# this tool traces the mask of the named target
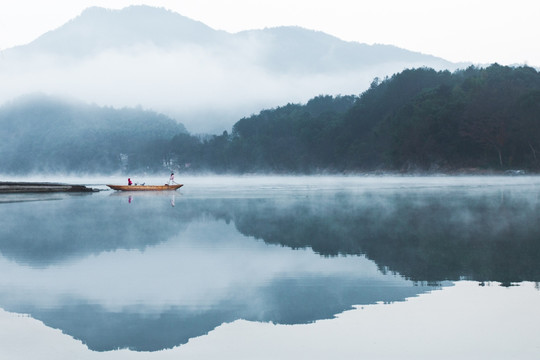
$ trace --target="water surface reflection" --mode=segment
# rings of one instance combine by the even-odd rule
[[[128,348],[139,350],[158,350],[186,343],[189,339],[206,333],[223,323],[240,319],[287,324],[308,323],[333,316],[357,305],[399,301],[447,285],[446,280],[467,279],[504,282],[539,281],[540,246],[538,225],[540,205],[536,186],[513,188],[504,187],[414,188],[365,189],[351,187],[321,192],[315,186],[290,193],[262,187],[259,193],[246,194],[232,187],[207,197],[196,191],[171,194],[139,194],[103,193],[80,196],[62,196],[56,201],[5,201],[0,204],[0,307],[12,312],[25,313],[82,341],[95,351]]]

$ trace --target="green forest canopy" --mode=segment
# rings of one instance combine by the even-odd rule
[[[167,170],[241,173],[252,172],[295,173],[347,173],[377,171],[434,171],[451,172],[463,169],[489,169],[493,170],[522,169],[538,172],[540,164],[540,74],[532,67],[509,67],[495,64],[485,68],[471,67],[451,73],[424,68],[406,70],[383,80],[375,79],[370,88],[359,96],[318,96],[303,104],[289,104],[238,120],[230,134],[226,131],[219,135],[195,136],[186,132],[183,126],[160,114],[139,109],[116,109],[68,104],[46,100],[11,104],[0,108],[1,172],[60,171],[110,172],[159,171]]]
[[[318,96],[304,105],[290,104],[242,119],[235,124],[231,134],[225,133],[200,142],[200,150],[175,152],[186,141],[177,136],[171,143],[171,153],[178,163],[198,163],[217,171],[254,172],[258,171],[308,173],[321,172],[406,171],[454,171],[460,169],[500,169],[521,168],[534,171],[539,169],[540,129],[540,75],[535,69],[528,67],[506,67],[495,64],[485,69],[472,67],[452,73],[424,68],[407,70],[383,80],[375,79],[370,88],[360,96]]]

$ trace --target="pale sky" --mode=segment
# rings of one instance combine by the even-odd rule
[[[188,17],[202,22],[213,28],[230,32],[286,25],[295,25],[314,30],[319,30],[346,40],[370,44],[374,43],[395,45],[406,49],[434,55],[455,62],[463,61],[484,64],[496,62],[503,65],[524,64],[540,67],[540,0],[456,0],[448,1],[426,0],[248,0],[80,0],[1,0],[0,5],[0,49],[28,43],[47,31],[55,29],[78,15],[87,7],[98,6],[117,9],[136,4],[145,4],[169,9]]]

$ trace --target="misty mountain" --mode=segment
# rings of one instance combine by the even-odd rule
[[[331,72],[338,73],[343,72],[356,71],[360,68],[376,67],[385,64],[401,64],[407,67],[422,67],[430,63],[430,67],[443,68],[453,68],[457,66],[440,58],[398,48],[394,46],[377,44],[370,45],[353,42],[346,42],[327,34],[298,27],[279,27],[260,30],[245,31],[237,34],[239,38],[252,40],[252,42],[265,44],[264,55],[258,59],[259,65],[277,73],[322,73]]]
[[[128,174],[174,170],[179,172],[252,173],[353,173],[373,171],[426,172],[485,171],[499,171],[519,169],[535,172],[540,170],[540,121],[540,72],[530,67],[507,67],[494,64],[486,68],[471,67],[453,72],[423,68],[406,70],[387,79],[372,82],[370,88],[359,96],[318,96],[303,104],[291,104],[265,110],[237,121],[230,132],[224,131],[219,135],[194,136],[186,132],[185,128],[167,116],[135,108],[116,109],[40,96],[24,97],[0,108],[0,170],[4,173],[78,171],[103,173],[122,172]]]
[[[451,63],[436,57],[413,52],[387,45],[369,45],[344,41],[324,33],[296,27],[284,27],[247,31],[234,34],[215,30],[201,23],[165,9],[143,6],[132,6],[121,10],[90,8],[64,25],[43,35],[27,45],[5,50],[0,55],[0,82],[7,85],[0,88],[0,103],[26,93],[41,92],[57,95],[67,95],[104,106],[125,107],[143,106],[166,114],[182,122],[193,132],[219,132],[230,128],[236,119],[288,102],[304,102],[320,94],[357,94],[368,88],[373,78],[390,76],[404,69],[427,66],[436,69],[454,69],[463,65]]]
[[[76,57],[83,57],[92,56],[108,50],[124,50],[134,47],[145,45],[151,45],[161,48],[168,48],[187,44],[210,45],[218,43],[225,33],[214,30],[203,24],[167,10],[146,6],[132,6],[119,11],[96,7],[88,8],[78,17],[70,21],[56,30],[48,32],[29,44],[18,48],[17,52],[26,55],[46,54]]]
[[[169,141],[175,135],[186,132],[185,127],[172,119],[152,111],[130,108],[118,109],[98,107],[97,105],[89,105],[71,100],[62,100],[38,94],[21,97],[0,107],[0,168],[3,172],[24,173],[35,171],[44,172],[75,171],[94,172],[109,171],[122,171],[130,164],[145,169],[146,164],[160,164],[161,158],[156,160],[148,157],[148,149]]]

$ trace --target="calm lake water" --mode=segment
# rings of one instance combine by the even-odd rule
[[[245,359],[360,358],[539,359],[540,347],[540,177],[191,177],[178,180],[186,185],[175,193],[131,193],[108,191],[86,194],[0,194],[0,359]],[[102,189],[106,183],[124,183],[124,178],[67,179]],[[166,179],[139,179],[148,183],[163,183]]]

